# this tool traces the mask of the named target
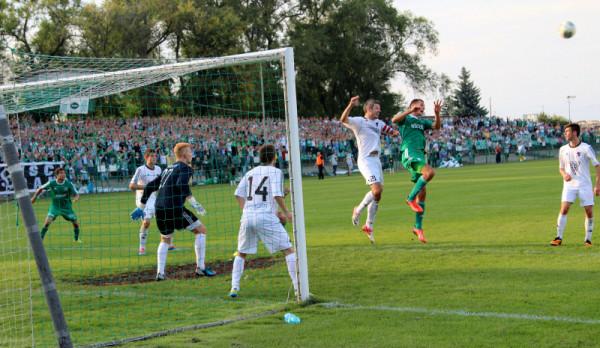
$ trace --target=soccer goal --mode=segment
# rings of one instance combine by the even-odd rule
[[[296,100],[293,48],[280,49],[221,57],[179,60],[58,57],[13,52],[0,87],[0,118],[3,148],[0,175],[1,266],[0,346],[55,346],[58,336],[59,344],[98,347],[165,334],[276,313],[288,303],[309,300],[309,287],[302,190],[300,142]],[[183,229],[174,233],[166,258],[165,281],[157,281],[157,257],[161,235],[153,214],[144,207],[143,222],[131,220],[130,214],[138,205],[143,185],[138,172],[163,171],[178,160],[173,145],[183,142],[191,144],[191,192],[207,213],[201,216],[188,202],[187,208],[197,216],[207,231],[200,247],[197,236]],[[246,171],[264,164],[260,149],[264,144],[272,144],[277,154],[268,165],[276,167],[283,181],[278,183],[285,195],[285,204],[293,216],[291,221],[277,213],[290,241],[275,242],[266,227],[253,237],[244,236],[250,248],[241,251],[246,255],[240,290],[230,297],[233,264],[236,259],[242,210],[234,194]],[[248,201],[254,195],[265,200],[271,188],[250,179]],[[294,267],[288,267],[290,250],[294,251]],[[28,196],[33,193],[39,197],[32,205]],[[35,273],[34,258],[40,272]]]

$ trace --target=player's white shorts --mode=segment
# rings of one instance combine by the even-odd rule
[[[561,202],[567,202],[572,203],[578,198],[582,207],[594,205],[594,195],[593,190],[591,186],[575,188],[573,187],[563,186]]]
[[[359,170],[365,179],[368,186],[374,183],[379,183],[383,185],[384,180],[383,177],[383,172],[381,162],[379,156],[370,156],[363,159],[359,159],[357,162]]]
[[[143,209],[144,215],[143,219],[145,220],[149,220],[155,217],[156,213],[155,208],[155,203],[156,199],[155,195],[151,195],[146,203],[145,207]],[[139,207],[141,202],[137,202],[137,206]]]
[[[287,232],[275,214],[271,212],[257,212],[249,213],[245,212],[242,217],[238,237],[238,251],[247,254],[257,254],[257,249],[258,239],[260,239],[271,254],[272,253],[291,248],[292,245]]]

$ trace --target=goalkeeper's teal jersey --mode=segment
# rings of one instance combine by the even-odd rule
[[[62,183],[59,183],[55,180],[51,180],[42,186],[43,189],[49,193],[52,200],[52,207],[59,209],[72,209],[71,198],[72,196],[76,196],[77,192],[74,186],[70,181],[65,179]]]
[[[408,115],[402,122],[397,122],[402,140],[401,150],[404,151],[405,149],[423,151],[425,148],[426,140],[424,132],[428,129],[432,129],[432,121],[416,117],[412,115]]]

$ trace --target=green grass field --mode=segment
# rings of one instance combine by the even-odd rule
[[[215,328],[192,331],[137,343],[131,347],[254,347],[277,346],[312,347],[344,346],[355,347],[533,347],[595,347],[600,326],[600,293],[596,290],[600,280],[600,251],[583,247],[583,211],[576,205],[570,214],[563,246],[553,249],[548,242],[554,237],[561,187],[556,160],[439,170],[433,182],[428,187],[428,203],[424,227],[429,243],[422,246],[410,232],[415,217],[403,201],[411,186],[406,172],[388,175],[375,227],[376,246],[371,245],[363,234],[350,224],[350,212],[368,189],[359,175],[318,180],[309,177],[303,180],[311,292],[319,303],[303,307],[285,304],[290,284],[280,257],[274,258],[271,268],[246,272],[239,299],[226,299],[230,279],[228,273],[208,280],[185,280],[102,287],[76,284],[72,280],[155,267],[155,256],[137,257],[137,225],[129,224],[126,214],[133,201],[130,194],[115,194],[84,198],[76,209],[82,220],[84,245],[71,244],[68,224],[53,225],[46,242],[75,343],[84,344],[140,335],[176,327],[210,322],[273,309],[283,310],[274,315]],[[234,248],[239,213],[228,186],[196,187],[196,197],[207,202],[209,237],[208,261],[229,259]],[[34,296],[37,343],[51,344],[53,338],[41,296]],[[185,249],[169,255],[168,265],[193,262],[190,234],[176,234],[176,243]],[[282,322],[284,310],[292,310],[304,321],[295,327]],[[36,205],[39,219],[44,216],[45,204]]]

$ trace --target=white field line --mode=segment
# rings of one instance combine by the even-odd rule
[[[483,317],[488,318],[511,319],[525,320],[532,321],[563,322],[581,324],[600,325],[600,319],[594,319],[570,317],[558,316],[549,316],[528,314],[512,313],[488,312],[476,312],[465,310],[434,309],[415,307],[369,306],[333,302],[319,304],[322,308],[339,309],[377,311],[387,311],[409,313],[415,313],[429,315],[443,315],[467,317]]]

